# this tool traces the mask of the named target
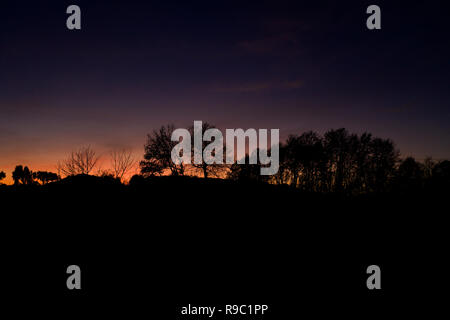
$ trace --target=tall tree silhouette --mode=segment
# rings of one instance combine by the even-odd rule
[[[350,148],[352,155],[352,159],[353,163],[351,175],[351,181],[348,186],[356,193],[366,192],[369,187],[371,168],[372,138],[372,134],[365,132],[359,137],[353,134],[350,139]]]
[[[327,131],[324,136],[324,148],[328,162],[328,169],[327,182],[331,190],[332,191],[341,192],[346,186],[346,182],[348,182],[347,176],[350,172],[351,164],[350,141],[351,138],[348,132],[345,128],[339,128],[341,129]]]
[[[172,175],[184,175],[185,169],[184,165],[181,163],[176,165],[172,160],[171,153],[177,142],[171,140],[171,135],[175,129],[173,125],[169,125],[165,126],[161,126],[159,130],[155,130],[147,136],[147,141],[145,147],[144,160],[140,162],[141,173],[146,176],[158,175],[162,174],[165,170],[169,170]]]
[[[318,134],[312,131],[303,133],[298,139],[299,157],[302,172],[299,183],[302,189],[309,191],[318,191],[321,186],[320,181],[321,175],[325,170],[326,161],[322,139]]]
[[[372,151],[370,159],[370,165],[372,173],[371,175],[372,179],[372,189],[376,192],[382,192],[387,190],[387,186],[389,182],[393,177],[395,173],[395,167],[399,160],[399,152],[395,148],[394,144],[391,140],[387,139],[375,138],[372,142]]]
[[[288,157],[287,148],[286,144],[280,143],[279,148],[279,168],[278,172],[269,179],[272,183],[277,184],[288,184],[290,180],[290,172],[288,167],[287,164]]]

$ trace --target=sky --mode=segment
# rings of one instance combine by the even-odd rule
[[[420,160],[428,156],[438,159],[450,158],[450,26],[448,22],[448,5],[443,1],[229,1],[61,1],[2,1],[0,21],[0,169],[9,175],[17,164],[27,165],[33,170],[55,170],[56,163],[73,150],[89,145],[105,158],[112,149],[132,148],[137,158],[142,158],[147,134],[162,125],[172,123],[177,127],[190,127],[194,120],[208,121],[220,128],[278,128],[282,139],[312,129],[322,134],[328,129],[344,127],[355,133],[370,132],[376,136],[393,139],[403,156],[413,156]],[[381,30],[368,30],[366,9],[372,3],[381,7]],[[75,3],[81,8],[81,30],[68,30],[66,8]]]

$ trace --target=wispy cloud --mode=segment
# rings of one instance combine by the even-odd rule
[[[275,90],[290,90],[302,88],[305,83],[301,80],[289,80],[287,81],[273,81],[251,82],[243,83],[235,85],[220,85],[213,88],[213,92],[236,93],[252,93],[268,91]]]

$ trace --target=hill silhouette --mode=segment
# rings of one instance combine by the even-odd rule
[[[154,290],[163,303],[158,310],[173,308],[172,303],[186,300],[205,299],[213,292],[215,299],[225,299],[231,295],[236,299],[261,299],[281,308],[279,314],[295,314],[298,303],[295,296],[285,290],[287,284],[301,291],[310,308],[316,309],[326,295],[330,306],[339,307],[340,300],[358,301],[360,307],[369,308],[378,298],[369,297],[363,281],[368,276],[364,273],[367,266],[375,263],[382,267],[385,291],[396,302],[399,291],[410,302],[419,303],[418,288],[427,292],[442,279],[435,266],[446,267],[443,253],[447,231],[443,209],[447,198],[443,193],[411,193],[399,192],[360,194],[307,192],[287,185],[273,185],[257,181],[239,181],[179,176],[148,177],[135,176],[127,186],[112,178],[80,175],[43,185],[6,186],[0,191],[1,215],[7,230],[3,234],[5,246],[4,253],[10,261],[21,261],[10,270],[6,264],[4,287],[13,288],[20,294],[46,288],[47,299],[61,299],[61,292],[68,296],[66,308],[71,306],[74,298],[64,289],[66,266],[76,262],[88,276],[81,294],[120,304],[124,294],[144,304],[142,290]],[[27,274],[31,265],[39,275],[30,289],[28,278],[8,275]],[[428,275],[417,280],[417,272]]]

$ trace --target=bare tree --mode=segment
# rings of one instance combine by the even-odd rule
[[[132,154],[131,150],[123,149],[121,150],[115,150],[110,153],[111,159],[111,165],[114,177],[122,180],[125,175],[131,171],[135,165],[135,160]]]
[[[61,162],[57,164],[58,173],[63,175],[68,176],[80,174],[85,174],[87,175],[92,172],[92,171],[97,164],[99,157],[93,149],[89,146],[85,147],[81,147],[78,151],[72,152],[70,156],[66,159]]]

